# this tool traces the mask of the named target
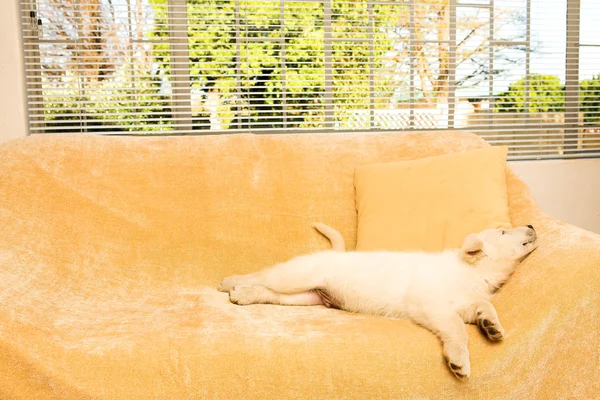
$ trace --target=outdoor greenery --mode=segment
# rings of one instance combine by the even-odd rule
[[[500,112],[565,112],[565,86],[561,84],[560,80],[557,76],[533,74],[529,78],[529,110],[525,110],[525,77],[519,80],[511,85],[506,92],[501,93],[496,100],[495,111]],[[590,79],[581,81],[579,92],[580,102],[579,106],[584,115],[584,122],[589,123],[595,123],[600,122],[600,76],[595,76]]]
[[[522,78],[516,82],[509,86],[508,90],[500,94],[496,100],[496,111],[501,112],[557,112],[564,111],[565,101],[565,96],[564,87],[557,76],[548,75],[532,74],[529,78],[529,110],[525,110],[525,95],[526,79]]]
[[[321,2],[313,1],[187,0],[187,15],[174,15],[177,21],[187,17],[188,58],[181,58],[182,49],[172,47],[167,0],[86,0],[84,6],[77,0],[39,0],[39,15],[43,22],[39,46],[43,91],[36,100],[50,131],[68,130],[149,132],[175,129],[174,117],[185,115],[191,107],[192,123],[189,129],[306,128],[330,127],[348,120],[352,113],[371,108],[403,107],[413,84],[414,100],[426,107],[447,101],[449,93],[449,2],[445,0],[420,0],[411,15],[407,4],[387,2],[370,6],[366,0]],[[487,34],[490,22],[484,13],[472,12],[457,15],[456,85],[458,89],[475,87],[493,76],[501,77],[517,61],[515,52],[494,51],[495,69],[490,72]],[[530,112],[563,111],[564,91],[557,77],[531,75],[530,80]],[[514,83],[497,101],[497,111],[524,112],[524,79]],[[582,83],[582,108],[586,113],[586,119],[597,118],[599,81],[598,77]],[[512,10],[496,10],[494,24],[497,30],[508,24],[524,27],[521,14]],[[189,97],[172,96],[175,74],[189,68]],[[514,29],[515,40],[523,36],[519,29]],[[414,73],[411,80],[410,67],[412,60]]]
[[[582,81],[580,85],[580,109],[584,114],[584,121],[587,123],[600,123],[600,75],[596,75],[591,79]]]

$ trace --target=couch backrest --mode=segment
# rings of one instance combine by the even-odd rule
[[[50,257],[64,264],[66,270],[125,274],[137,279],[146,273],[166,279],[204,279],[212,284],[225,274],[247,272],[296,255],[329,247],[328,242],[311,228],[311,222],[322,221],[341,231],[350,250],[355,247],[356,217],[353,180],[355,166],[372,162],[413,159],[488,145],[476,136],[462,132],[419,132],[415,133],[373,134],[226,135],[173,137],[35,136],[3,144],[0,148],[1,175],[0,180],[0,227],[9,234],[0,239],[0,249],[16,245],[30,247],[37,257]]]

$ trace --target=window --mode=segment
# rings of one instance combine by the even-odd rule
[[[600,4],[593,0],[303,0],[21,0],[30,133],[170,134],[225,133],[386,131],[436,129],[461,129],[477,133],[494,144],[509,144],[512,159],[562,158],[600,156],[600,30],[595,22],[600,15]]]

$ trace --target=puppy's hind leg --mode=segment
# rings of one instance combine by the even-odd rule
[[[229,297],[231,302],[238,305],[261,304],[289,305],[292,306],[307,306],[320,305],[324,304],[319,294],[313,290],[305,292],[293,294],[283,294],[275,292],[263,286],[255,285],[237,285],[229,293]]]
[[[292,294],[305,292],[324,286],[324,273],[323,268],[318,268],[322,264],[320,261],[320,252],[315,254],[298,257],[270,268],[265,269],[252,274],[231,276],[224,279],[218,288],[219,291],[230,292],[235,286],[242,285],[258,285],[266,287],[276,292],[284,294]]]

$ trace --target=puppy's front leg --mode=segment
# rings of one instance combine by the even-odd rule
[[[464,321],[457,315],[443,317],[433,318],[429,318],[423,325],[428,328],[439,337],[442,342],[444,355],[448,366],[454,375],[461,380],[470,376],[470,365],[468,345],[468,336],[465,327]]]
[[[476,323],[482,332],[492,341],[498,341],[503,339],[504,335],[504,330],[500,323],[499,318],[494,306],[488,300],[480,300],[475,305],[475,314],[469,323]]]
[[[502,340],[504,336],[504,330],[500,323],[499,318],[494,306],[487,299],[477,299],[467,308],[461,312],[464,322],[470,324],[476,324],[489,340],[496,341]]]
[[[323,287],[324,283],[324,273],[323,268],[318,268],[321,264],[319,261],[319,253],[311,255],[298,257],[284,263],[251,274],[231,276],[224,279],[218,288],[219,291],[230,292],[233,287],[240,285],[258,285],[263,286],[273,291],[283,294],[289,294],[306,292],[314,289]]]

